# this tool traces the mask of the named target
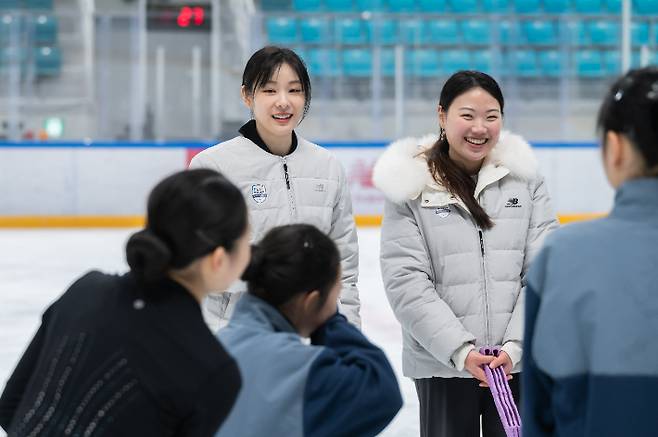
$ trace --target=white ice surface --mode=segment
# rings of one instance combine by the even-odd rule
[[[6,381],[39,324],[41,315],[48,305],[62,293],[71,282],[88,270],[96,269],[108,272],[124,272],[127,268],[123,253],[125,241],[134,230],[120,230],[94,229],[85,230],[0,230],[0,387],[4,387]],[[418,403],[413,383],[401,374],[401,340],[400,327],[391,310],[384,294],[379,265],[379,229],[373,228],[359,229],[360,265],[359,287],[362,304],[363,332],[375,343],[384,349],[398,376],[404,400],[404,406],[395,419],[380,435],[390,437],[418,436]]]

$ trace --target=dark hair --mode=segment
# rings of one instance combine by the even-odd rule
[[[131,236],[126,245],[126,257],[132,272],[140,281],[153,282],[163,278],[169,269],[177,269],[185,267],[198,258],[210,253],[218,247],[223,247],[230,252],[239,238],[243,235],[247,228],[247,207],[240,191],[220,173],[209,169],[194,169],[175,173],[158,183],[149,195],[147,210],[147,224],[145,228]]]
[[[276,307],[284,304],[299,294],[319,289],[321,297],[320,303],[324,304],[331,288],[337,279],[340,263],[339,252],[334,242],[314,226],[306,224],[294,224],[272,228],[258,244],[252,247],[252,255],[250,263],[242,277],[247,283],[249,292]]]
[[[311,84],[307,68],[303,60],[291,49],[274,46],[266,46],[254,53],[248,61],[243,72],[242,83],[249,95],[253,95],[257,89],[262,87],[271,79],[273,75],[284,63],[289,65],[295,72],[299,78],[305,99],[303,119],[306,115],[310,107],[311,99]]]
[[[597,129],[602,138],[602,143],[605,148],[605,134],[609,131],[617,132],[626,136],[643,157],[647,170],[655,175],[658,164],[658,68],[654,66],[631,70],[615,82],[601,105],[597,122]]]
[[[474,197],[476,184],[470,175],[449,157],[449,150],[450,146],[442,128],[439,140],[425,153],[431,174],[436,181],[446,187],[448,191],[462,200],[470,212],[478,226],[484,229],[489,229],[494,226],[491,219]],[[479,71],[464,70],[454,74],[447,80],[442,89],[439,102],[444,111],[448,110],[455,98],[474,88],[481,88],[497,100],[502,114],[504,107],[504,99],[499,84],[490,76]]]

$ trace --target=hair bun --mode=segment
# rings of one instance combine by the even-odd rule
[[[241,277],[242,280],[248,282],[253,282],[262,276],[261,272],[265,261],[265,254],[262,248],[255,244],[251,246],[251,255],[250,259],[249,264],[243,273]]]
[[[140,279],[147,282],[151,282],[161,279],[164,275],[169,266],[172,256],[171,251],[163,240],[147,228],[132,235],[128,241],[126,247],[126,258],[132,272]]]

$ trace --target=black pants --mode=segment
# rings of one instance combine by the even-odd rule
[[[414,380],[420,404],[420,437],[480,437],[480,416],[482,416],[482,437],[505,437],[505,433],[489,388],[478,387],[479,382],[475,379],[469,378],[428,378]],[[517,407],[520,403],[520,391],[519,386],[520,374],[514,374],[514,378],[509,382]]]

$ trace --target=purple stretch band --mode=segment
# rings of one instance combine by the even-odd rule
[[[521,420],[508,383],[507,378],[502,367],[492,369],[487,365],[483,365],[483,369],[495,403],[497,410],[507,437],[521,437]],[[484,355],[491,355],[498,357],[500,351],[500,347],[482,347],[479,352]]]

